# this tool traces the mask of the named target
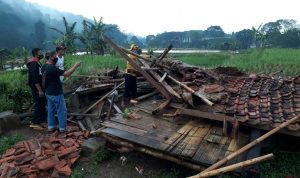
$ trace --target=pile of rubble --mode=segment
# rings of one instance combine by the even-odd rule
[[[0,158],[0,177],[28,177],[32,178],[49,177],[68,177],[72,174],[71,167],[77,160],[80,156],[81,148],[81,144],[90,136],[88,131],[83,132],[76,126],[72,126],[68,126],[69,131],[64,135],[59,134],[57,131],[51,134],[38,136],[35,138],[17,143],[15,146],[7,150]]]

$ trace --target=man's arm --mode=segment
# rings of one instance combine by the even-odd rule
[[[68,70],[63,73],[63,76],[68,77],[82,64],[80,62],[76,62],[74,66]]]

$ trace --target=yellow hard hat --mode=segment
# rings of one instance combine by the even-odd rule
[[[135,44],[131,44],[130,50],[137,50],[138,48],[139,47]]]

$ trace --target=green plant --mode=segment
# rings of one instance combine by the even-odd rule
[[[84,174],[82,173],[78,170],[73,170],[72,173],[71,178],[84,178]]]
[[[15,104],[15,106],[14,110],[17,111],[21,111],[23,105],[27,100],[28,102],[28,98],[31,98],[31,95],[29,91],[25,89],[19,88],[17,88],[12,90],[8,92],[7,91],[7,95],[8,99],[12,100]]]
[[[97,164],[98,164],[106,160],[111,156],[112,152],[111,152],[104,146],[103,146],[99,148],[93,157],[94,163]]]
[[[123,118],[128,118],[129,116],[130,110],[127,108],[126,107],[123,113]]]
[[[2,154],[8,149],[14,145],[18,142],[24,139],[24,137],[20,135],[16,135],[14,136],[1,136],[0,139],[0,155]]]
[[[178,171],[174,168],[172,168],[171,171],[162,175],[161,178],[178,178],[179,176],[179,171]]]

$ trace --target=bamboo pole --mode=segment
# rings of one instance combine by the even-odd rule
[[[211,106],[214,104],[204,96],[199,94],[200,93],[197,93],[191,88],[181,82],[169,75],[167,75],[167,77],[176,83],[184,88],[188,91],[197,96],[201,99],[207,104],[210,106]]]
[[[235,164],[224,167],[214,170],[201,174],[203,175],[197,176],[192,176],[188,178],[202,178],[214,176],[228,172],[243,168],[251,165],[255,164],[272,159],[275,156],[272,154],[273,153],[269,154],[255,158],[248,160]]]
[[[157,90],[156,90],[152,92],[136,98],[133,100],[140,101],[147,98],[152,96],[159,93],[158,92]]]
[[[204,173],[215,169],[218,168],[223,165],[230,160],[239,155],[243,153],[251,148],[269,137],[280,130],[280,129],[284,128],[290,124],[297,121],[300,117],[300,115],[297,116],[281,124],[277,127],[271,130],[260,137],[251,142],[238,150],[229,155],[224,158],[206,169],[202,172],[194,176],[197,177],[198,177]]]

